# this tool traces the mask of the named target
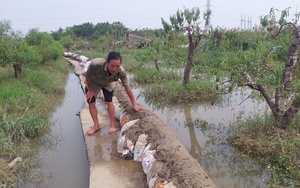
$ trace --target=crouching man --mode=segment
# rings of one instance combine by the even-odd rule
[[[115,122],[115,110],[114,105],[112,101],[113,93],[114,86],[116,81],[121,80],[125,90],[132,103],[134,110],[139,111],[145,108],[137,104],[132,91],[129,84],[125,69],[121,66],[122,62],[122,58],[119,52],[112,51],[108,55],[106,60],[103,58],[99,58],[93,59],[87,70],[85,74],[86,80],[86,89],[85,87],[86,98],[89,105],[89,109],[94,125],[91,129],[87,131],[87,135],[92,135],[97,131],[101,129],[101,127],[97,117],[98,112],[96,106],[96,97],[102,89],[105,103],[108,109],[108,113],[110,117],[110,124],[109,135],[118,131]]]

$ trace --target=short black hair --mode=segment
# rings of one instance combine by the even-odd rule
[[[120,53],[115,51],[112,51],[108,54],[107,59],[107,63],[111,62],[109,61],[112,60],[120,60],[120,61],[122,65],[122,57]]]

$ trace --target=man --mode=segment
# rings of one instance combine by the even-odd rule
[[[85,74],[86,80],[86,89],[85,87],[86,94],[86,98],[89,105],[89,110],[94,123],[94,125],[86,134],[91,135],[97,131],[101,129],[101,127],[97,117],[98,112],[96,106],[96,97],[102,88],[104,99],[108,109],[108,113],[110,117],[110,124],[109,135],[118,131],[118,130],[115,124],[115,110],[114,105],[112,101],[113,93],[114,86],[116,81],[121,80],[125,90],[131,101],[133,108],[137,111],[145,109],[136,103],[134,96],[129,84],[125,69],[121,66],[122,62],[122,58],[119,52],[112,51],[108,55],[107,59],[99,58],[93,59],[87,70]]]

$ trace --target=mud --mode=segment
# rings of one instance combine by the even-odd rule
[[[152,169],[152,171],[156,171],[157,177],[156,182],[171,182],[178,188],[199,187],[216,187],[211,180],[203,170],[199,163],[191,156],[183,145],[177,140],[175,135],[155,114],[148,110],[135,112],[131,106],[131,103],[122,86],[118,86],[115,90],[115,95],[119,102],[121,107],[125,108],[126,114],[129,114],[129,120],[140,119],[128,129],[122,133],[126,135],[126,139],[131,140],[135,143],[137,142],[139,135],[143,134],[147,135],[147,144],[151,143],[150,150],[155,150],[155,165],[153,165],[159,169]]]

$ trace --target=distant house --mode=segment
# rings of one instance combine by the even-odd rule
[[[127,32],[125,35],[125,41],[128,47],[132,47],[143,48],[146,46],[149,41],[144,39],[144,37],[143,37],[129,33]]]

